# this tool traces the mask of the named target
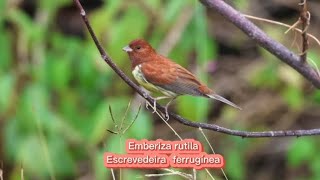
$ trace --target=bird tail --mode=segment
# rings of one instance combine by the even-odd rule
[[[222,102],[231,106],[240,110],[241,110],[243,109],[232,102],[219,95],[215,94],[208,94],[207,96],[211,98]]]

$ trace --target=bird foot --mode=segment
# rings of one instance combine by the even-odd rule
[[[170,118],[170,117],[168,113],[161,113],[161,116],[162,120],[166,121],[167,122]]]
[[[157,110],[156,104],[156,100],[154,98],[153,101],[154,99],[153,107],[147,100],[146,103],[146,109],[150,110],[149,109],[149,107],[150,105],[153,110],[152,113],[155,113]]]
[[[170,119],[169,115],[166,114],[164,117],[164,120],[167,121]]]
[[[165,109],[165,113],[164,117],[165,121],[168,121],[170,117],[169,116],[168,110],[166,106]]]

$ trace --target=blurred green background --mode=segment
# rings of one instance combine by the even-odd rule
[[[0,0],[0,156],[0,168],[4,179],[107,179],[112,179],[110,170],[103,167],[103,153],[107,151],[124,152],[124,143],[126,138],[177,140],[173,132],[155,115],[145,109],[144,101],[103,62],[80,17],[79,12],[71,0],[42,1],[30,0]],[[128,57],[121,49],[132,40],[138,38],[145,38],[162,54],[169,57],[190,70],[217,92],[241,106],[243,110],[239,111],[215,101],[187,96],[181,97],[171,106],[171,110],[191,120],[216,124],[233,129],[255,131],[320,128],[320,92],[295,71],[258,46],[240,31],[218,14],[205,8],[196,0],[133,0],[129,1],[111,0],[90,0],[83,3],[95,32],[108,53],[119,67],[132,79],[131,69]],[[226,160],[225,172],[229,179],[320,179],[320,157],[317,152],[320,147],[319,137],[244,139],[209,131],[205,131],[216,152],[223,155]],[[236,0],[227,2],[244,13],[283,22],[292,25],[299,17],[298,1],[264,0]],[[286,28],[260,22],[255,22],[272,37],[285,45],[296,53],[300,53],[300,35],[292,32],[285,34]],[[309,32],[320,38],[320,1],[309,0],[309,9],[312,16]],[[169,122],[183,138],[194,138],[206,144],[204,139],[199,131],[170,120]],[[147,179],[143,174],[152,173],[162,173],[162,170],[143,170],[125,169],[121,171],[122,179]],[[319,64],[319,45],[310,40],[308,55],[311,64]],[[224,179],[220,170],[209,170],[216,179]],[[121,133],[131,123],[138,112],[140,103],[142,106],[138,116],[128,131]],[[204,171],[198,171],[198,179],[211,179]],[[165,176],[160,178],[148,178],[166,180],[183,178],[177,176]],[[109,107],[111,107],[115,122],[111,118]],[[181,170],[190,174],[192,170]],[[118,169],[115,177],[120,178]],[[111,133],[106,130],[120,133]]]

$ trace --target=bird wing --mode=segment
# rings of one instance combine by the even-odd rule
[[[160,60],[151,62],[145,62],[141,68],[141,70],[146,80],[151,83],[166,90],[173,92],[179,95],[187,94],[197,96],[207,96],[206,94],[212,93],[210,89],[200,83],[193,74],[181,66],[171,61],[164,59]]]

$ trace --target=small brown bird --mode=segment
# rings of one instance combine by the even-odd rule
[[[156,102],[157,100],[169,98],[170,100],[165,107],[166,111],[166,118],[169,118],[168,113],[168,108],[171,102],[177,97],[181,95],[187,95],[198,96],[215,99],[241,110],[240,107],[219,95],[215,94],[214,91],[209,88],[205,85],[200,82],[192,73],[178,64],[163,56],[157,53],[148,42],[142,39],[138,39],[133,41],[127,46],[122,49],[127,52],[131,61],[132,73],[135,78],[139,84],[150,91],[155,92],[160,92],[165,96],[154,98],[154,103],[153,108],[155,113],[156,109]]]

